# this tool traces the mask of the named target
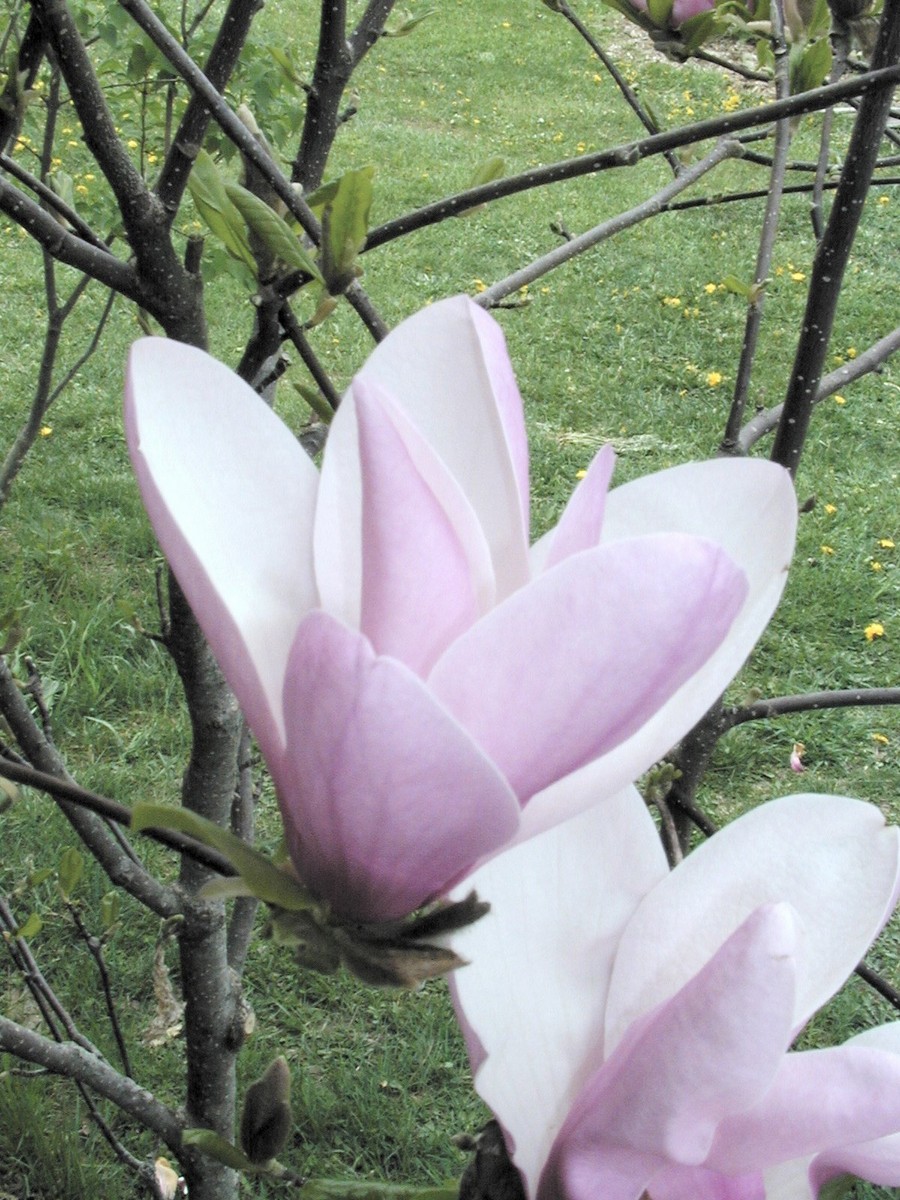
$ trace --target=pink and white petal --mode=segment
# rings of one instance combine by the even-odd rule
[[[761,1170],[777,1164],[900,1133],[900,1056],[864,1045],[847,1045],[820,1050],[787,1054],[768,1092],[752,1107],[721,1122],[707,1165],[723,1171]]]
[[[680,466],[641,478],[613,489],[607,497],[602,536],[604,543],[656,532],[684,532],[705,537],[721,545],[748,577],[749,593],[726,638],[701,669],[690,677],[632,739],[621,744],[596,771],[596,787],[618,787],[647,769],[641,763],[652,762],[666,754],[720,696],[745,661],[772,615],[783,591],[793,550],[797,516],[796,498],[789,475],[782,467],[758,460],[719,459]],[[527,815],[523,834],[530,828],[546,827],[561,799],[551,795],[541,799]]]
[[[491,912],[478,923],[452,936],[452,946],[470,965],[454,974],[450,988],[469,1048],[478,1093],[495,1114],[515,1147],[514,1159],[533,1197],[548,1152],[577,1092],[602,1055],[602,1017],[611,965],[621,932],[641,898],[668,870],[658,834],[644,802],[632,787],[540,836],[497,856],[467,878],[459,893],[472,887],[491,904]]]
[[[768,1200],[762,1175],[758,1173],[735,1176],[729,1176],[700,1167],[669,1167],[652,1179],[647,1190],[651,1200]]]
[[[377,388],[357,381],[352,396],[344,402],[356,405],[363,487],[363,562],[361,628],[379,653],[395,656],[420,675],[425,675],[444,648],[475,621],[493,602],[493,581],[487,547],[475,516],[455,481],[424,440]]]
[[[900,856],[900,834],[873,805],[843,797],[800,794],[769,802],[739,817],[690,854],[643,902],[623,935],[611,984],[605,1027],[612,1046],[639,1015],[676,992],[701,966],[718,945],[759,905],[785,900],[798,911],[804,932],[794,1025],[798,1029],[845,981],[884,923],[895,904]]]
[[[438,697],[504,772],[523,804],[540,790],[627,740],[705,661],[726,636],[746,591],[743,575],[716,545],[676,533],[616,543],[572,556],[506,600],[454,642],[435,665],[428,682]]]
[[[608,494],[603,521],[602,540],[605,545],[655,532],[678,531],[706,537],[721,545],[748,577],[748,595],[722,644],[631,737],[579,772],[573,780],[564,779],[533,798],[524,814],[519,838],[529,837],[577,810],[579,797],[620,789],[665,755],[717,700],[744,661],[769,620],[784,587],[796,529],[796,499],[789,476],[782,468],[761,461],[724,459],[676,467],[615,488]]]
[[[531,571],[535,576],[575,553],[596,547],[600,540],[607,495],[615,464],[615,453],[611,445],[607,444],[595,455],[585,476],[575,488],[557,525],[534,545],[531,552]]]
[[[829,1180],[841,1174],[855,1175],[883,1187],[900,1187],[900,1125],[897,1131],[868,1141],[823,1152],[813,1160],[810,1173],[817,1191]],[[900,1056],[900,1022],[894,1022],[865,1031],[851,1039],[844,1045],[857,1047],[861,1046]]]
[[[376,385],[392,397],[448,468],[468,498],[485,532],[501,597],[525,583],[528,577],[528,471],[527,444],[520,398],[500,327],[488,314],[461,295],[426,307],[401,323],[377,346],[356,377],[367,385]],[[323,467],[321,512],[317,519],[316,541],[325,556],[341,534],[341,527],[349,521],[351,529],[359,522],[359,500],[347,478],[348,465],[355,457],[355,416],[350,406],[342,405],[331,429]]]
[[[767,1092],[789,1045],[794,1002],[796,922],[790,905],[769,905],[756,910],[677,994],[631,1026],[612,1054],[583,1086],[555,1143],[551,1161],[571,1200],[590,1200],[590,1188],[574,1190],[571,1184],[573,1171],[587,1183],[593,1171],[601,1178],[610,1147],[628,1148],[659,1160],[655,1176],[667,1166],[704,1166],[719,1124],[731,1114],[745,1110]],[[593,1195],[605,1194],[597,1181]]]
[[[318,474],[295,437],[248,385],[226,367],[199,350],[171,340],[150,337],[134,343],[128,359],[125,396],[126,437],[144,503],[161,546],[266,756],[277,756],[285,742],[282,697],[285,664],[299,621],[318,601],[312,562],[312,529]]]
[[[803,1158],[781,1163],[763,1173],[765,1188],[765,1200],[817,1200],[809,1179],[810,1158]]]
[[[599,1134],[587,1152],[564,1157],[556,1150],[547,1162],[535,1200],[604,1200],[641,1200],[651,1179],[658,1173],[663,1163],[658,1157],[616,1142],[605,1142]]]
[[[475,861],[508,840],[518,824],[518,805],[505,780],[469,737],[436,702],[419,679],[397,660],[376,656],[367,640],[323,612],[314,612],[299,627],[288,663],[284,700],[289,723],[287,753],[273,769],[291,858],[302,880],[344,916],[371,922],[399,918],[446,889]]]

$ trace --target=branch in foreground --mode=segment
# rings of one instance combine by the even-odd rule
[[[865,96],[859,108],[847,151],[844,167],[826,228],[813,262],[805,312],[781,418],[772,451],[772,460],[785,466],[795,477],[806,438],[832,330],[843,278],[874,172],[881,140],[891,107],[892,87]],[[900,4],[885,5],[872,62],[877,67],[900,60]]]
[[[771,122],[786,117],[798,116],[825,108],[849,97],[896,85],[900,80],[900,63],[837,84],[800,93],[783,100],[684,126],[637,141],[537,168],[449,196],[385,223],[369,232],[364,251],[368,251],[413,231],[439,222],[462,211],[511,195],[616,167],[633,165],[647,157]]]
[[[131,812],[126,806],[70,782],[5,758],[0,758],[0,776],[47,793],[56,799],[70,803],[127,827],[131,825]],[[236,871],[224,856],[189,837],[171,830],[144,830],[148,837],[200,863],[221,874],[231,876]]]
[[[28,1062],[42,1066],[53,1073],[74,1079],[91,1088],[157,1135],[177,1156],[180,1152],[182,1128],[174,1112],[158,1101],[154,1095],[72,1041],[57,1043],[0,1015],[0,1049]]]
[[[768,718],[793,713],[819,711],[838,708],[900,705],[900,687],[868,689],[849,689],[837,691],[825,691],[779,697],[768,700],[759,701],[749,705],[724,709],[721,718],[722,733],[748,721]]]

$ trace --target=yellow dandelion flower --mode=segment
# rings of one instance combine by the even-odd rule
[[[872,570],[877,572],[882,570],[883,566],[881,562],[873,559],[870,563],[870,566]]]
[[[846,399],[841,395],[835,395],[834,399],[836,404],[842,406],[846,404]]]
[[[599,84],[603,82],[603,77],[598,73],[594,73],[592,77],[593,81]]]
[[[857,352],[856,348],[851,346],[846,351],[846,357],[852,360],[857,357]]]
[[[581,469],[576,472],[576,479],[580,480],[585,478],[587,474],[587,469]]]
[[[834,548],[828,545],[824,544],[820,546],[821,554],[828,556],[833,556],[835,552]]]
[[[717,288],[717,284],[710,282],[704,285],[704,291],[708,294],[712,294],[716,292]]]
[[[883,549],[895,549],[895,544],[893,540],[889,538],[883,538],[878,541],[879,547]]]
[[[827,514],[832,515],[837,512],[837,507],[833,504],[829,503],[824,505],[824,510]]]
[[[871,736],[873,741],[874,741],[880,745],[890,745],[890,739],[882,733],[878,732],[874,732]]]
[[[582,154],[586,151],[586,144],[582,141],[577,143],[576,149],[577,153]]]
[[[682,303],[681,299],[679,297],[671,296],[664,296],[662,301],[664,305],[671,307],[680,307]]]
[[[889,197],[885,195],[878,197],[877,204],[884,206],[889,203]]]
[[[800,271],[792,271],[790,276],[793,281],[797,282],[801,282],[805,280],[806,276],[804,272]]]
[[[42,438],[46,438],[51,436],[53,432],[52,426],[48,425],[42,425],[39,430],[39,434]]]
[[[723,380],[722,374],[717,371],[711,371],[707,373],[706,378],[707,384],[711,387],[717,387]]]
[[[775,266],[775,275],[781,277],[784,273],[784,267],[780,266]]]
[[[134,139],[132,138],[127,141],[127,147],[132,150],[137,150],[139,143]]]
[[[477,294],[486,291],[487,286],[483,280],[477,277],[473,282],[473,286]]]
[[[883,625],[878,622],[872,622],[864,629],[864,635],[867,641],[871,642],[875,639],[884,636],[885,631]]]

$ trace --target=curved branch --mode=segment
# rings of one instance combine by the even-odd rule
[[[99,241],[89,243],[67,231],[53,216],[33,200],[0,176],[0,210],[19,225],[56,260],[71,266],[137,303],[142,303],[143,294],[134,268],[108,251],[100,248]]]
[[[837,691],[825,691],[779,697],[768,700],[759,701],[749,705],[725,709],[722,714],[720,727],[723,732],[749,721],[802,712],[820,711],[837,708],[900,705],[900,687],[867,689],[849,689]]]
[[[131,825],[131,812],[127,807],[111,799],[85,789],[66,779],[61,779],[26,765],[0,757],[0,775],[16,783],[43,791],[58,800],[78,807],[127,827]],[[142,831],[153,840],[188,857],[221,874],[231,876],[236,873],[230,862],[221,854],[189,837],[172,830],[159,829]],[[169,911],[162,915],[174,915]]]
[[[437,223],[460,212],[497,199],[616,167],[635,165],[644,158],[683,146],[733,133],[784,118],[820,110],[847,98],[893,86],[900,81],[900,63],[834,85],[800,93],[783,100],[695,123],[640,140],[537,168],[448,196],[379,226],[369,233],[364,250],[368,251],[416,230]]]
[[[160,1138],[176,1156],[180,1153],[182,1127],[174,1112],[164,1105],[152,1094],[74,1042],[57,1043],[0,1015],[0,1049],[28,1062],[41,1066],[53,1073],[78,1081],[110,1101]]]

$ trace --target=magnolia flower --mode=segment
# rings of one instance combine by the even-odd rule
[[[162,547],[254,732],[275,782],[291,857],[300,879],[341,914],[360,921],[396,919],[443,892],[485,857],[578,811],[636,778],[696,722],[740,666],[778,603],[792,550],[796,507],[788,475],[779,467],[749,459],[682,466],[607,492],[614,455],[601,449],[555,528],[529,549],[527,446],[521,401],[498,324],[461,296],[436,304],[405,321],[378,346],[354,380],[331,426],[320,475],[287,426],[230,370],[198,350],[160,339],[139,340],[130,353],[126,392],[126,433],[142,496]]]
[[[872,806],[839,796],[795,795],[763,805],[723,829],[669,873],[652,820],[638,794],[631,789],[481,867],[472,882],[492,900],[491,914],[453,939],[453,949],[472,961],[453,977],[455,998],[472,1057],[477,1089],[499,1119],[531,1200],[781,1200],[808,1200],[825,1180],[849,1171],[879,1182],[900,1182],[900,1025],[885,1026],[829,1050],[788,1050],[811,1016],[843,984],[887,919],[900,893],[900,834]]]
[[[678,28],[689,19],[714,10],[716,6],[715,0],[674,0],[666,21],[670,28]],[[629,0],[634,7],[642,13],[651,15],[648,0]],[[653,18],[655,23],[659,23]]]

